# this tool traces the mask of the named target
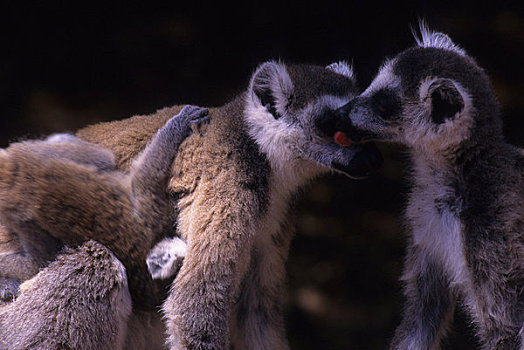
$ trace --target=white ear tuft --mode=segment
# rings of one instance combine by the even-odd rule
[[[429,29],[428,25],[423,20],[419,20],[419,30],[422,37],[419,38],[416,31],[412,27],[412,32],[414,36],[416,42],[419,47],[431,47],[443,49],[453,51],[461,55],[465,56],[466,52],[452,41],[449,36],[443,33],[439,32],[435,32]]]
[[[250,84],[250,90],[252,97],[256,100],[272,114],[277,118],[286,113],[285,109],[293,95],[294,87],[288,72],[284,64],[279,62],[272,61],[268,61],[259,66],[252,78]]]
[[[326,66],[326,69],[328,69],[338,74],[340,74],[349,78],[349,79],[354,80],[355,76],[352,65],[345,61],[339,61]]]

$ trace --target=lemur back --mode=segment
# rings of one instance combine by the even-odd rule
[[[130,289],[137,307],[154,308],[160,304],[162,293],[156,290],[145,263],[146,256],[155,243],[161,240],[166,232],[171,231],[175,218],[173,202],[167,191],[171,165],[179,145],[190,133],[192,125],[203,121],[207,110],[194,107],[186,107],[159,130],[133,163],[128,174],[115,170],[114,155],[110,150],[67,134],[55,135],[43,140],[14,143],[0,154],[0,220],[5,226],[7,232],[12,232],[23,248],[20,253],[2,261],[6,266],[0,266],[0,271],[14,269],[17,273],[17,266],[12,266],[21,255],[28,256],[26,263],[42,268],[51,262],[64,245],[78,245],[90,239],[94,239],[110,248],[126,267],[129,275]],[[3,276],[20,279],[26,276]]]
[[[34,277],[22,284],[20,296],[14,301],[0,307],[0,350],[51,349],[102,350],[127,349],[140,349],[132,344],[125,345],[129,318],[132,308],[131,298],[129,293],[125,268],[109,249],[94,241],[90,241],[74,249],[68,248]]]

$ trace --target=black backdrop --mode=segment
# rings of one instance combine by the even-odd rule
[[[431,27],[446,32],[481,64],[489,74],[504,111],[506,136],[511,143],[523,146],[524,74],[524,17],[518,1],[512,3],[471,1],[451,4],[443,1],[422,4],[416,1],[361,4],[325,1],[308,4],[304,2],[263,2],[228,5],[220,2],[164,5],[142,2],[115,2],[82,4],[78,2],[52,1],[15,2],[5,0],[0,8],[0,147],[20,138],[36,137],[52,132],[73,130],[93,122],[119,119],[135,114],[150,113],[161,107],[183,103],[211,106],[223,104],[246,86],[250,75],[259,63],[269,59],[326,65],[340,59],[353,61],[361,88],[370,82],[384,58],[414,44],[409,25],[416,26],[419,17],[425,18]],[[293,243],[289,263],[286,321],[291,345],[295,349],[384,349],[398,322],[402,299],[398,278],[402,265],[404,237],[400,218],[405,191],[402,148],[382,147],[387,159],[381,172],[371,179],[358,182],[335,176],[322,179],[305,192],[298,209],[298,234]],[[475,349],[467,319],[459,313],[448,343],[448,349]]]

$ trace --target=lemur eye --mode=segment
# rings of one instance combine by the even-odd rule
[[[382,89],[373,95],[371,100],[372,102],[372,106],[376,113],[385,119],[390,120],[397,118],[399,114],[400,110],[400,101],[396,93],[392,90],[386,89]]]

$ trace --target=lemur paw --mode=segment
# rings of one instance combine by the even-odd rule
[[[0,277],[0,300],[4,302],[12,302],[17,298],[20,293],[20,282],[16,279],[5,277]]]
[[[204,108],[190,105],[186,105],[178,114],[174,116],[171,120],[176,122],[179,125],[178,130],[184,130],[185,127],[187,131],[187,136],[197,131],[201,125],[209,122],[208,112],[209,114],[208,108]]]
[[[146,260],[149,271],[154,279],[166,279],[175,276],[182,265],[186,252],[187,247],[185,242],[181,239],[177,237],[172,238],[166,238],[153,247]]]

